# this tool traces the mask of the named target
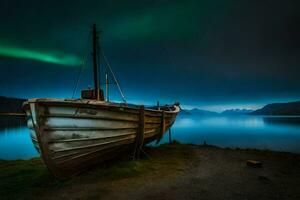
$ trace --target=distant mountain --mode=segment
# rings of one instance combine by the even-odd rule
[[[22,105],[25,100],[26,99],[22,99],[5,97],[0,96],[0,113],[21,113],[25,112],[22,109]],[[0,130],[10,127],[16,127],[25,126],[26,124],[26,117],[24,116],[12,116],[0,115]]]
[[[25,100],[26,99],[22,99],[14,98],[0,96],[0,113],[12,112],[14,113],[23,112],[22,109],[22,105]]]
[[[208,115],[216,115],[220,113],[204,110],[196,108],[193,109],[189,110],[185,109],[181,110],[180,114],[183,115],[191,115],[195,116]]]
[[[269,104],[267,105],[262,108],[250,113],[250,114],[255,115],[300,115],[300,101],[295,101],[297,102],[281,103],[275,103]]]
[[[229,115],[241,115],[248,114],[252,112],[253,112],[253,110],[247,109],[229,109],[224,111],[220,114]]]

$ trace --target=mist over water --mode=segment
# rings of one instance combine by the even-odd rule
[[[295,117],[283,116],[277,117],[255,116],[244,115],[230,116],[221,115],[209,116],[185,116],[179,115],[171,130],[173,139],[185,144],[202,144],[205,142],[211,145],[215,145],[223,147],[240,148],[248,148],[267,149],[277,151],[282,151],[300,153],[300,117]],[[1,127],[0,132],[0,159],[10,160],[21,159],[28,159],[39,156],[32,143],[30,138],[29,129],[20,123],[15,126],[11,126]],[[160,144],[168,142],[168,135],[166,132]]]
[[[218,116],[201,116],[193,117],[179,116],[176,122],[172,128],[172,139],[176,140],[182,143],[197,144],[202,144],[205,142],[211,145],[215,145],[223,147],[240,148],[248,148],[267,149],[277,151],[285,151],[289,152],[300,153],[300,117],[296,117],[282,116],[278,117],[272,116],[251,116],[247,115],[227,116],[222,115]],[[168,135],[166,134],[162,140],[162,143],[168,142]]]

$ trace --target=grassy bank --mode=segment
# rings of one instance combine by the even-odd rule
[[[64,181],[58,181],[51,175],[42,162],[40,158],[36,158],[29,160],[18,160],[12,161],[0,160],[0,196],[10,199],[18,199],[22,198],[29,199],[41,197],[35,195],[51,191],[63,190],[64,188],[77,187],[84,185],[97,184],[101,188],[99,192],[104,193],[106,183],[147,174],[157,170],[159,170],[164,173],[162,176],[167,176],[173,170],[169,170],[169,167],[174,167],[177,169],[185,166],[192,155],[189,151],[188,147],[183,145],[175,144],[173,145],[163,145],[158,148],[153,148],[147,147],[145,150],[147,154],[137,161],[133,161],[127,156],[122,157],[117,160],[111,161],[94,168],[87,172]]]
[[[147,156],[137,161],[133,161],[125,157],[106,163],[80,175],[64,181],[58,181],[50,174],[39,158],[29,160],[7,161],[0,161],[0,199],[200,199],[300,199],[298,188],[300,184],[300,155],[295,154],[255,150],[226,149],[210,146],[203,146],[172,144],[168,144],[155,148],[145,148]],[[263,163],[263,167],[259,168],[246,167],[247,159],[259,160]]]

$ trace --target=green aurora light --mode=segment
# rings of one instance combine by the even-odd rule
[[[67,66],[77,66],[82,64],[82,60],[76,56],[68,54],[50,52],[48,53],[40,52],[33,50],[22,48],[20,47],[8,46],[0,44],[0,56],[1,56],[24,59],[29,59],[43,62],[62,65]]]
[[[219,0],[212,2],[205,2],[194,0],[188,2],[173,4],[175,5],[166,5],[153,8],[148,8],[139,12],[129,14],[119,19],[113,23],[111,23],[110,30],[110,35],[114,37],[114,39],[120,39],[125,40],[132,39],[136,41],[141,41],[158,42],[171,40],[172,41],[185,41],[190,40],[192,41],[196,38],[202,37],[207,31],[213,21],[219,17],[224,15],[228,6],[223,0]],[[202,29],[198,29],[201,24]]]

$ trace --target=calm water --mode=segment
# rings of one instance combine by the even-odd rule
[[[224,147],[256,148],[261,149],[266,149],[280,151],[284,151],[300,153],[300,117],[274,117],[252,116],[248,116],[217,116],[191,117],[186,117],[182,116],[178,118],[172,129],[172,139],[178,140],[182,143],[203,144],[204,140],[208,144]],[[164,137],[162,142],[168,142],[168,137],[167,133]]]
[[[0,129],[0,159],[12,160],[15,159],[27,159],[38,156],[38,154],[33,145],[31,141],[28,128],[24,126],[19,126],[21,127],[16,127],[10,128]]]
[[[225,147],[256,148],[263,149],[267,149],[279,151],[286,151],[300,153],[300,117],[272,117],[250,116],[219,116],[189,117],[179,116],[172,129],[172,138],[184,143],[202,144],[205,140],[207,144],[210,144]],[[18,127],[0,129],[0,159],[28,159],[38,155],[31,142],[27,127],[20,126]],[[168,142],[168,136],[167,133],[161,142]]]

